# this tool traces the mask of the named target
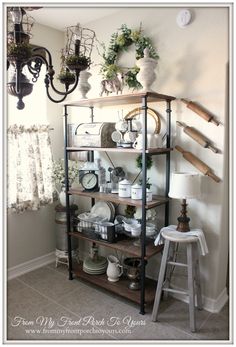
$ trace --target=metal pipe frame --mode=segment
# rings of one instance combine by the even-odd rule
[[[71,241],[71,237],[69,233],[70,233],[71,229],[70,212],[69,197],[68,190],[69,192],[69,185],[68,164],[68,154],[67,150],[68,142],[68,129],[67,131],[68,125],[68,118],[67,107],[65,104],[64,109],[64,157],[65,173],[65,177],[66,197],[66,213],[67,219],[66,217],[67,223],[66,222],[67,228],[67,233],[68,253],[68,260],[69,270],[68,268],[69,274],[69,280],[73,280],[72,269],[72,262]]]
[[[87,157],[89,162],[94,162],[94,151],[88,151]],[[90,118],[92,124],[94,121],[94,108],[92,105],[90,108]]]
[[[171,106],[171,102],[172,101],[168,100],[166,102],[167,109],[166,107],[167,125],[167,129],[166,144],[166,148],[170,148],[171,142],[170,144],[171,134],[171,111],[172,113]],[[166,177],[165,192],[165,196],[168,197],[170,181],[170,152],[167,152],[166,157]],[[168,201],[165,206],[165,226],[168,226],[169,222],[169,201]]]
[[[140,296],[140,314],[145,314],[145,270],[146,262],[145,264],[146,250],[146,192],[147,170],[147,156],[146,152],[147,146],[147,108],[148,110],[147,103],[147,96],[142,96],[142,122],[143,126],[142,133],[143,137],[142,150],[142,210],[141,233],[141,274],[140,278],[141,284],[140,282],[141,287]]]

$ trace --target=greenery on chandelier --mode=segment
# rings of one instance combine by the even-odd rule
[[[7,57],[10,58],[17,58],[21,60],[28,60],[32,55],[31,45],[30,45],[27,43],[18,43],[18,44],[11,42],[13,43],[8,44],[7,51]]]
[[[91,62],[90,58],[85,56],[75,55],[68,55],[65,59],[65,63],[69,68],[72,65],[78,65],[85,66],[86,68],[90,66]]]
[[[66,84],[66,83],[71,84],[73,84],[75,81],[75,74],[69,71],[67,70],[69,69],[64,69],[63,71],[62,69],[57,78],[59,79],[61,83]]]
[[[101,68],[100,72],[105,79],[111,80],[117,77],[118,72],[124,74],[124,80],[125,84],[130,88],[137,89],[141,88],[141,84],[137,81],[136,76],[139,71],[139,69],[136,65],[130,68],[123,68],[118,65],[118,60],[121,54],[127,51],[129,47],[133,44],[135,45],[135,57],[137,61],[144,56],[144,49],[147,48],[149,49],[149,56],[154,59],[158,59],[159,57],[149,37],[143,35],[141,25],[139,30],[132,30],[124,24],[118,30],[118,31],[112,34],[108,47],[106,48],[104,43],[102,43],[103,51],[102,57],[104,61]]]

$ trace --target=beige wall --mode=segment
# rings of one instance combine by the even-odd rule
[[[9,213],[7,217],[7,251],[8,268],[11,268],[45,255],[55,250],[55,235],[54,212],[54,206],[42,207],[40,211],[26,212],[21,215],[13,214]],[[40,118],[44,121],[48,121],[54,130],[51,133],[51,137],[53,153],[55,158],[63,157],[63,138],[61,110],[61,106],[51,103],[47,98],[47,114],[42,116],[42,109],[32,109],[31,124]],[[52,54],[55,70],[58,71],[60,67],[60,62],[58,53],[63,46],[63,34],[59,31],[43,26],[36,24],[34,27],[32,43],[44,46],[49,49]],[[16,115],[17,119],[14,119],[14,114],[11,114],[10,121],[19,123],[19,114]],[[24,100],[27,108],[27,96]],[[46,89],[45,93],[42,97],[46,98]],[[15,98],[15,104],[17,99]]]
[[[178,99],[172,103],[173,110],[172,115],[172,145],[178,144],[189,150],[210,166],[223,182],[217,183],[206,176],[202,178],[202,195],[200,199],[189,201],[188,211],[191,218],[191,226],[200,228],[204,230],[209,249],[209,255],[201,258],[201,270],[203,293],[209,306],[219,298],[224,292],[226,284],[228,257],[228,172],[227,168],[228,160],[227,66],[228,59],[228,8],[192,8],[193,19],[191,24],[184,29],[177,27],[176,18],[180,8],[175,8],[126,8],[103,20],[90,23],[89,27],[95,30],[98,40],[108,44],[112,33],[124,23],[132,29],[138,28],[141,21],[146,35],[152,38],[160,56],[157,71],[157,78],[153,86],[154,90],[161,93],[175,96],[177,99],[183,97],[197,102],[213,113],[221,125],[217,127],[213,123],[208,123],[187,108]],[[196,128],[212,141],[215,146],[221,150],[216,154],[209,150],[203,148],[183,133],[182,129],[176,129],[175,120],[183,121],[188,125]],[[156,157],[154,166],[148,173],[153,184],[154,192],[161,193],[164,179],[164,166],[163,158]],[[183,159],[179,152],[174,151],[171,155],[171,170],[197,171],[192,165]],[[135,177],[136,170],[134,159],[131,155],[125,162],[120,156],[112,154],[112,158],[116,165],[123,165],[131,179]],[[89,81],[92,87],[88,97],[98,97],[100,88],[98,74],[99,68],[98,64],[92,68],[93,75]],[[95,120],[111,120],[116,121],[118,108],[95,110]],[[160,256],[150,260],[147,270],[150,277],[156,277],[158,273]],[[180,201],[171,201],[170,223],[175,225],[180,209]],[[125,66],[134,66],[134,48],[128,52],[123,54],[119,62]],[[84,110],[72,110],[72,119],[78,122],[78,111],[83,122],[87,117]],[[152,105],[163,115],[162,134],[165,129],[165,105]],[[93,58],[95,65],[103,61],[94,49]],[[182,277],[175,276],[176,285],[182,287],[184,283]],[[106,157],[101,154],[105,166],[110,165]],[[131,106],[124,108],[124,114],[136,106]],[[81,210],[85,201],[79,200]]]

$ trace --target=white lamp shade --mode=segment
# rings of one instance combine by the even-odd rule
[[[197,198],[200,194],[200,174],[181,172],[176,172],[171,174],[170,186],[169,197],[177,199],[186,199]]]

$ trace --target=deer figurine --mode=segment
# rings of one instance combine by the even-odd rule
[[[110,94],[108,93],[116,92],[117,96],[119,92],[122,94],[122,92],[124,85],[124,76],[122,72],[121,74],[117,74],[115,78],[111,80],[107,79],[102,80],[101,83],[101,89],[100,96],[102,96],[105,91],[106,95]]]

